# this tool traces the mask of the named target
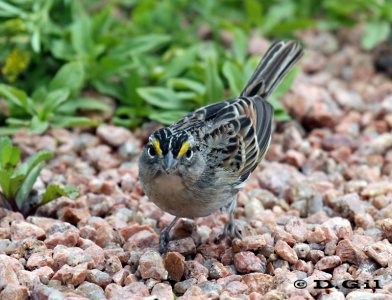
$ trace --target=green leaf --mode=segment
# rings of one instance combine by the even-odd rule
[[[96,99],[87,97],[80,97],[82,98],[77,98],[67,102],[67,103],[63,104],[59,109],[60,111],[72,113],[78,110],[101,111],[109,111],[111,110],[111,106],[101,100]]]
[[[36,164],[28,173],[18,191],[16,197],[16,202],[20,210],[23,206],[23,204],[29,195],[35,182],[38,177],[44,166],[44,162],[39,162],[41,163]]]
[[[140,107],[143,105],[143,101],[139,94],[137,93],[137,89],[143,85],[142,80],[140,75],[136,72],[131,72],[128,77],[124,80],[124,92],[120,99],[120,101],[124,104],[129,104],[133,106],[134,107]]]
[[[189,79],[185,78],[170,78],[167,83],[168,87],[174,90],[174,89],[185,90],[190,90],[195,92],[198,94],[202,95],[205,93],[206,89],[204,85],[194,80]]]
[[[67,100],[70,94],[70,90],[67,88],[61,88],[59,89],[55,89],[48,93],[44,101],[44,108],[50,111],[54,111]]]
[[[26,120],[13,118],[9,117],[11,118],[7,118],[6,121],[7,125],[14,126],[24,127],[28,127],[30,124],[30,120]]]
[[[208,103],[218,101],[223,99],[224,91],[223,84],[218,72],[217,61],[216,57],[209,53],[208,52],[206,60],[205,78],[206,90],[206,102]]]
[[[40,53],[41,49],[40,32],[38,29],[39,28],[36,28],[33,33],[31,39],[31,45],[34,52],[39,53]]]
[[[247,16],[252,25],[261,25],[261,24],[263,20],[263,5],[257,0],[245,0],[244,5],[245,3],[245,8]]]
[[[9,191],[9,197],[15,199],[16,196],[25,178],[26,177],[22,174],[16,176],[15,175],[10,178]]]
[[[390,34],[391,30],[391,26],[389,22],[385,21],[371,21],[373,22],[368,22],[365,26],[363,34],[361,41],[361,44],[364,49],[369,50],[373,48],[383,41],[387,39]]]
[[[77,188],[73,186],[68,186],[63,188],[56,184],[51,184],[49,185],[48,185],[45,191],[42,196],[40,205],[41,204],[45,204],[51,201],[60,197],[65,197],[76,198],[78,194]]]
[[[22,17],[26,17],[26,13],[23,10],[16,6],[10,4],[5,1],[0,1],[0,16],[3,17],[15,17],[17,16]]]
[[[237,28],[236,28],[233,33],[233,37],[235,42],[232,45],[234,54],[236,58],[239,63],[243,64],[246,58],[248,47],[248,39],[246,34],[241,29]]]
[[[170,36],[166,35],[152,34],[148,34],[150,35],[146,35],[134,37],[122,41],[120,45],[113,48],[110,52],[111,55],[115,55],[122,56],[131,54],[135,55],[148,52],[159,48],[166,44],[171,40]]]
[[[9,194],[10,188],[10,182],[11,174],[9,171],[2,169],[0,171],[0,184],[2,191],[2,192],[7,199],[11,198],[10,197],[10,192]]]
[[[48,151],[39,151],[33,155],[28,158],[24,163],[19,166],[15,173],[17,175],[22,174],[26,175],[32,171],[32,169],[42,162],[49,160],[53,158],[53,153],[52,153]]]
[[[150,114],[150,119],[156,121],[165,125],[168,125],[173,123],[177,121],[181,118],[185,116],[188,113],[185,111],[180,111],[174,110],[176,111],[157,111]]]
[[[1,167],[4,169],[6,169],[7,166],[11,157],[12,149],[12,145],[10,145],[6,144],[5,146],[4,144],[1,150],[2,150],[0,156],[1,154]]]
[[[65,60],[71,60],[75,58],[76,54],[69,42],[62,40],[53,40],[50,46],[50,50],[53,56],[58,59]]]
[[[23,128],[17,127],[18,128],[14,127],[0,127],[0,136],[7,136],[12,135],[20,131]]]
[[[293,84],[295,79],[297,76],[300,70],[300,67],[296,66],[285,76],[285,77],[275,90],[271,95],[272,96],[276,97],[280,97],[287,93]]]
[[[224,63],[223,68],[223,74],[226,78],[229,84],[230,91],[230,95],[233,97],[239,96],[242,90],[242,89],[245,85],[245,81],[242,72],[238,67],[238,66],[233,63],[229,61],[228,61]]]
[[[68,88],[72,92],[77,92],[82,87],[84,80],[84,69],[82,64],[77,62],[72,62],[62,66],[50,83],[49,87],[51,91],[59,89]]]
[[[28,111],[27,104],[27,100],[28,96],[27,95],[24,91],[20,90],[8,85],[2,84],[0,84],[0,95],[6,98],[6,100],[10,101],[14,104],[22,108],[26,111]]]
[[[79,12],[77,17],[74,18],[74,21],[71,26],[71,42],[74,49],[76,50],[77,54],[83,58],[93,54],[93,42],[91,34],[91,21],[89,17],[83,12],[81,13]],[[82,4],[78,6],[82,9]]]
[[[270,33],[277,36],[282,35],[293,32],[297,30],[303,29],[310,28],[314,27],[316,23],[313,19],[307,18],[302,18],[300,19],[296,19],[292,20],[284,21],[278,24],[272,29]]]
[[[79,195],[78,187],[70,185],[67,185],[63,187],[64,191],[66,192],[68,196],[66,196],[72,199],[76,199]]]
[[[4,137],[0,139],[0,168],[7,170],[13,170],[19,161],[20,157],[21,150],[17,147],[13,147],[11,141],[8,137],[6,138],[5,139]]]
[[[280,3],[275,4],[269,8],[269,9],[265,16],[263,24],[262,29],[264,33],[269,33],[278,25],[285,19],[290,19],[293,15],[294,17],[295,8],[295,4],[294,2],[286,1],[284,4]]]
[[[112,83],[101,80],[94,80],[92,83],[92,84],[97,91],[103,94],[108,95],[114,97],[118,99],[123,99],[124,96],[121,87]]]
[[[167,79],[181,75],[188,67],[195,63],[197,52],[199,47],[192,47],[188,49],[184,51],[185,50],[177,50],[173,59],[164,66],[164,70],[162,80],[167,80]]]
[[[125,56],[121,57],[115,56],[111,56],[107,55],[107,56],[102,57],[94,67],[94,74],[91,74],[91,78],[94,80],[107,80],[112,76],[121,74],[126,72],[134,66],[134,61]]]
[[[52,121],[52,127],[59,128],[65,127],[84,126],[98,126],[100,122],[87,118],[88,117],[68,116],[58,116],[53,120]]]
[[[148,103],[157,107],[164,109],[169,109],[174,110],[184,108],[186,107],[185,102],[180,99],[174,91],[168,88],[160,87],[145,87],[137,89],[138,94]]]
[[[37,134],[41,134],[45,132],[49,127],[49,125],[48,121],[43,120],[45,121],[39,119],[38,116],[34,116],[31,120],[29,131],[30,133]]]
[[[18,163],[20,159],[21,153],[21,149],[17,147],[13,147],[12,150],[12,152],[9,160],[9,164],[14,168]]]

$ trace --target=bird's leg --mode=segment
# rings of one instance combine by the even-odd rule
[[[169,241],[169,237],[170,231],[172,228],[176,223],[179,218],[180,217],[175,217],[171,223],[165,228],[161,231],[160,236],[159,245],[159,249],[160,253],[165,254],[167,251],[167,246]]]
[[[236,197],[231,203],[228,210],[229,216],[229,221],[225,224],[223,234],[224,237],[230,236],[232,239],[237,238],[241,238],[241,231],[237,228],[239,227],[235,224],[234,217],[234,212],[237,205],[237,202]]]
[[[237,228],[239,227],[235,224],[234,217],[234,212],[237,205],[237,202],[235,197],[230,204],[227,210],[228,210],[229,217],[229,221],[225,224],[223,232],[218,238],[217,241],[218,242],[222,241],[225,237],[230,236],[232,239],[237,238],[241,238],[242,236],[241,231]]]

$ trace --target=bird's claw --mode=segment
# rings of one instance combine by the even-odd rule
[[[159,250],[161,254],[166,254],[168,249],[169,236],[169,232],[167,230],[163,230],[160,235],[159,244]]]
[[[216,243],[220,243],[224,238],[229,237],[232,239],[237,238],[241,239],[242,237],[242,235],[241,231],[237,225],[236,225],[234,220],[231,220],[225,224],[224,229],[222,234],[215,239]]]

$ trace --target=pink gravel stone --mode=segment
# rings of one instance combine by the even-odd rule
[[[126,266],[112,276],[112,278],[114,282],[115,283],[122,286],[124,285],[125,280],[129,274],[130,272],[130,267],[128,266]]]
[[[196,278],[197,279],[202,276],[208,276],[208,269],[197,261],[185,261],[185,268],[184,275],[186,279],[192,278]]]
[[[103,248],[111,244],[122,244],[123,240],[120,234],[111,227],[110,225],[103,223],[103,226],[99,226],[96,230],[96,234],[95,241],[97,245]]]
[[[245,284],[239,281],[233,281],[229,283],[228,283],[226,287],[225,286],[225,291],[229,292],[230,295],[235,296],[247,294],[248,290],[248,286]]]
[[[153,288],[150,295],[158,297],[157,298],[157,299],[168,300],[174,299],[174,295],[172,289],[172,288],[169,284],[161,283],[157,283]]]
[[[319,270],[327,270],[332,269],[336,267],[342,263],[340,257],[336,255],[332,256],[329,256],[321,258],[317,263],[316,262],[315,268]]]
[[[27,300],[28,298],[28,291],[27,287],[23,286],[15,285],[7,285],[5,288],[5,289],[0,292],[0,299],[5,300]]]
[[[137,224],[132,224],[122,228],[119,230],[125,241],[127,241],[130,237],[139,232],[145,230],[152,232],[150,233],[155,233],[155,232],[151,226],[147,224],[141,224],[143,225]]]
[[[122,269],[122,264],[120,260],[117,256],[111,256],[106,260],[105,267],[105,272],[106,272],[111,275],[113,275],[118,272]]]
[[[60,220],[76,225],[80,222],[84,222],[84,224],[90,215],[89,210],[86,208],[79,208],[65,207],[60,216]]]
[[[177,240],[171,240],[168,244],[168,251],[177,252],[185,256],[195,254],[196,252],[196,246],[194,240],[190,237],[189,237]]]
[[[232,242],[232,248],[234,252],[249,251],[254,251],[259,250],[267,245],[265,238],[263,235],[256,235],[254,236],[247,236],[241,239],[234,239]]]
[[[75,286],[79,285],[83,282],[84,282],[87,276],[87,264],[83,264],[73,267],[71,267],[67,265],[63,265],[61,269],[56,272],[52,278],[54,280],[58,280],[65,284],[71,284]]]
[[[53,250],[48,249],[42,252],[38,252],[31,254],[28,260],[27,259],[26,267],[31,270],[38,268],[47,266],[51,268],[53,268],[54,267]]]
[[[292,264],[294,264],[298,261],[298,257],[294,249],[289,246],[286,242],[282,240],[278,240],[275,246],[275,250],[277,254],[285,260]]]
[[[129,285],[122,287],[116,284],[109,284],[105,289],[105,294],[107,298],[112,300],[133,299],[137,299],[149,296],[150,294],[148,289],[146,285],[142,282],[134,282]]]
[[[314,284],[315,280],[328,280],[332,279],[332,275],[328,273],[315,269],[312,275],[308,277],[305,279],[307,283],[307,287],[306,289],[314,296],[320,293],[321,293],[320,289],[316,289],[314,288]]]
[[[230,273],[229,271],[222,263],[218,262],[213,262],[210,268],[209,269],[209,277],[212,279],[217,279],[225,277],[229,275],[230,275]]]
[[[124,246],[124,249],[129,250],[136,248],[144,249],[147,248],[157,246],[159,241],[159,237],[156,232],[152,232],[149,230],[141,230],[130,237],[127,242]]]
[[[246,252],[240,252],[235,254],[234,257],[234,264],[237,270],[241,273],[259,272],[263,269],[263,265],[259,257],[257,257],[254,253],[249,251],[244,251]]]
[[[392,246],[387,240],[383,240],[375,243],[365,249],[366,254],[370,257],[377,261],[381,266],[386,267],[392,262]]]
[[[36,273],[25,270],[20,270],[17,272],[17,276],[19,284],[28,288],[29,289],[33,289],[35,285],[39,284],[40,283],[40,279],[38,275]]]
[[[243,276],[241,282],[245,284],[249,288],[248,292],[255,292],[260,293],[264,295],[265,294],[271,289],[273,288],[273,276],[262,273],[250,273],[252,274],[247,274]]]
[[[168,277],[169,279],[177,282],[180,281],[183,276],[185,269],[185,258],[180,253],[174,252],[168,252],[164,259],[164,264],[165,268],[168,272]]]
[[[15,221],[13,222],[12,222],[10,230],[11,230],[11,240],[15,241],[34,237],[40,240],[46,239],[45,238],[45,231],[43,230],[39,227],[30,223],[23,221]]]
[[[76,247],[66,247],[62,245],[54,247],[53,254],[53,258],[56,264],[56,269],[60,269],[64,265],[68,265],[74,267],[80,264],[85,263],[89,269],[94,268],[94,262],[89,254],[85,253],[83,249]]]
[[[54,273],[53,269],[47,266],[43,266],[45,267],[42,267],[32,271],[31,273],[37,275],[42,283],[47,284],[52,277],[53,277]]]
[[[52,249],[58,245],[64,245],[68,247],[72,247],[76,245],[78,241],[79,237],[79,231],[76,229],[70,229],[63,232],[56,232],[52,234],[49,234],[44,242],[47,246],[47,247]]]
[[[22,270],[24,269],[22,265],[16,259],[9,257],[5,255],[0,255],[0,290],[8,285],[19,285],[18,279],[16,273],[17,271]]]
[[[365,253],[360,249],[353,244],[350,240],[344,239],[339,242],[336,248],[336,255],[337,255],[341,258],[342,262],[349,262],[358,266],[367,261],[367,257]]]
[[[272,191],[277,194],[282,193],[291,185],[305,179],[304,175],[295,168],[289,165],[273,162],[268,164],[266,168],[257,174],[259,180],[261,185],[267,189]]]
[[[382,220],[381,219],[380,226],[386,238],[391,242],[392,242],[392,217],[391,218],[387,218]]]
[[[313,230],[309,231],[308,232],[306,239],[308,242],[309,243],[321,243],[325,241],[326,239],[325,233],[321,226],[316,226]]]
[[[95,244],[93,244],[85,249],[84,252],[90,256],[93,260],[95,264],[95,268],[99,270],[103,270],[105,266],[105,258],[104,251],[102,248]]]
[[[298,242],[304,242],[306,238],[308,231],[305,224],[301,219],[296,217],[291,217],[285,227],[286,231],[290,233],[296,240]]]
[[[104,288],[109,284],[112,282],[112,278],[109,274],[96,269],[91,269],[93,270],[88,270],[86,278],[86,280],[92,283],[94,283]]]
[[[127,141],[128,140],[133,139],[132,135],[130,131],[122,127],[119,127],[107,125],[102,125],[97,128],[97,135],[104,141],[110,145],[116,147],[121,145]]]
[[[146,250],[141,256],[139,262],[139,270],[141,275],[143,279],[147,279],[152,278],[158,280],[166,280],[169,273],[165,270],[163,260],[159,253],[153,250]]]

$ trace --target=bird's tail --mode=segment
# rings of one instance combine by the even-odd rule
[[[280,41],[272,44],[265,54],[262,58],[255,71],[240,95],[249,97],[257,95],[265,99],[269,96],[277,85],[298,60],[300,59],[303,54],[303,49],[301,45],[298,41]]]

